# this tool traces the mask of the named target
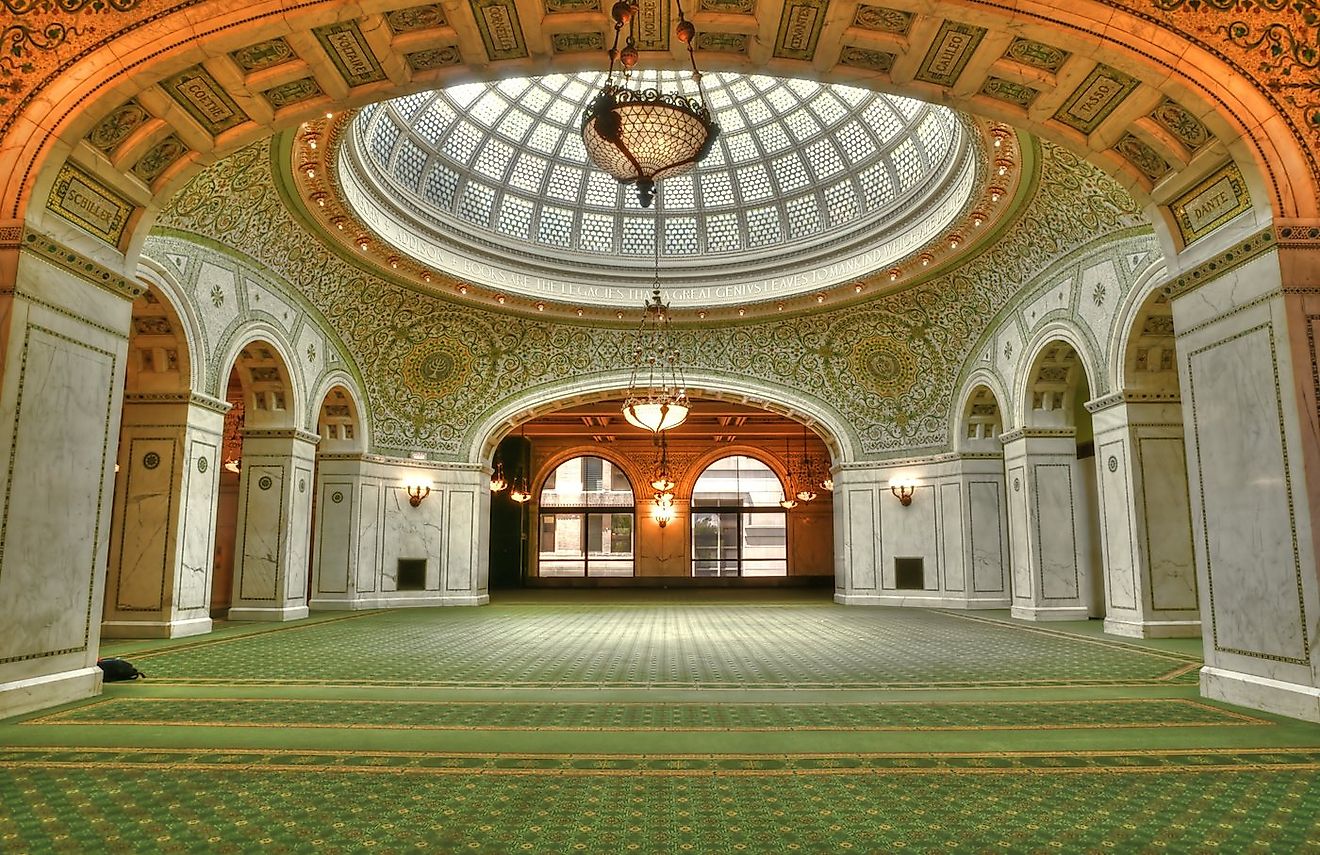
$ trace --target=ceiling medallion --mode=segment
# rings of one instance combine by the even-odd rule
[[[649,207],[653,201],[656,181],[688,171],[708,154],[719,132],[706,106],[694,52],[696,29],[685,17],[680,0],[676,0],[678,16],[677,38],[686,44],[700,98],[694,100],[679,93],[663,93],[657,89],[637,90],[626,87],[639,57],[637,46],[639,5],[621,0],[610,9],[615,31],[606,81],[583,115],[582,138],[590,161],[623,184],[636,184],[640,206]],[[624,48],[619,50],[619,39],[624,26],[629,27]],[[616,62],[622,66],[622,80],[615,78]]]

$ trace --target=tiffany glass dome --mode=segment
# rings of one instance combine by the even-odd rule
[[[639,306],[652,283],[658,231],[663,285],[676,306],[725,305],[789,296],[850,280],[912,255],[966,211],[977,181],[979,160],[967,120],[945,108],[858,88],[763,76],[706,74],[706,98],[722,133],[710,155],[693,172],[661,182],[653,210],[641,209],[634,192],[589,165],[580,135],[582,113],[604,76],[584,73],[461,85],[371,105],[355,116],[341,146],[336,172],[345,201],[378,237],[410,257],[481,285],[530,296],[593,304]],[[695,86],[681,73],[649,72],[640,83],[695,94]]]

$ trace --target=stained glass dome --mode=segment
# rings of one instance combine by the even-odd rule
[[[635,194],[589,164],[580,134],[583,111],[604,77],[589,73],[460,85],[370,105],[355,117],[341,149],[337,179],[347,202],[382,239],[423,262],[482,285],[569,301],[640,304],[650,286],[657,228],[661,237],[662,276],[676,306],[761,300],[835,284],[874,270],[914,251],[965,211],[975,182],[977,165],[966,120],[947,108],[858,88],[758,75],[706,74],[706,99],[722,131],[713,151],[693,172],[662,181],[653,211],[640,208]],[[697,94],[686,74],[654,71],[641,74],[639,84]]]

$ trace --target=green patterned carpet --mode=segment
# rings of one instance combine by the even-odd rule
[[[128,657],[151,676],[147,681],[107,686],[102,697],[0,723],[0,852],[383,851],[590,853],[967,852],[1320,852],[1320,727],[1199,699],[1196,688],[1200,641],[1125,641],[1102,636],[1094,624],[1023,625],[1002,614],[838,607],[801,594],[686,596],[583,592],[488,607],[324,615],[282,626],[227,625],[208,636],[171,642],[115,642],[104,652]]]

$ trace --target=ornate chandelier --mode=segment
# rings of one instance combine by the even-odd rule
[[[601,91],[589,105],[583,117],[582,136],[590,160],[621,183],[636,184],[641,206],[651,206],[657,181],[689,170],[708,154],[719,132],[705,104],[694,52],[695,28],[685,17],[680,0],[676,0],[678,11],[677,38],[686,44],[700,98],[694,99],[678,93],[663,93],[656,89],[639,90],[626,87],[639,55],[637,43],[639,5],[621,0],[610,9],[615,31],[607,79]],[[624,47],[619,50],[619,39],[624,26],[629,28]],[[623,68],[621,81],[615,78],[616,61]]]
[[[651,298],[644,306],[643,318],[635,337],[634,360],[627,394],[622,409],[622,414],[628,423],[658,435],[683,423],[691,411],[691,402],[687,395],[678,352],[672,342],[669,307],[662,301],[659,283],[659,222],[652,237],[655,245],[655,276]]]

